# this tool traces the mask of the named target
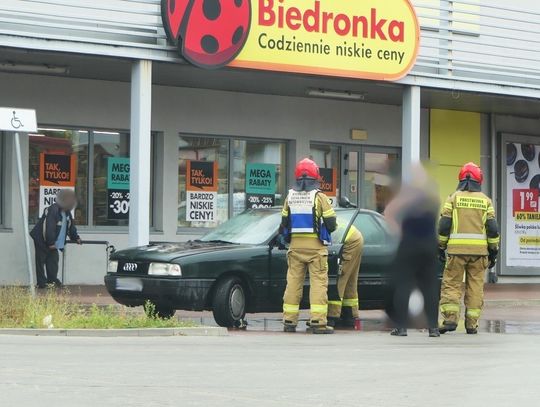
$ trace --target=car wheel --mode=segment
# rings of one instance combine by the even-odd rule
[[[234,327],[241,326],[246,313],[246,299],[245,290],[240,279],[236,277],[229,277],[218,283],[219,284],[215,290],[212,306],[214,318],[218,325],[225,327]]]
[[[168,319],[172,318],[175,314],[176,310],[169,306],[162,304],[155,304],[147,302],[143,307],[146,314],[150,317],[156,317],[162,319]]]

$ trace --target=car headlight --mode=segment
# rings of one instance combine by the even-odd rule
[[[182,275],[181,271],[181,267],[177,264],[165,263],[150,263],[148,271],[148,275],[165,276],[180,276]]]
[[[118,265],[118,261],[114,260],[110,260],[108,264],[108,270],[106,270],[110,273],[116,273],[117,271]]]

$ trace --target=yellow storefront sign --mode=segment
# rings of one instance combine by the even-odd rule
[[[192,0],[188,1],[162,0],[162,14],[164,27],[170,41],[178,46],[180,52],[185,59],[197,66],[212,69],[227,65],[233,67],[380,80],[396,80],[406,75],[415,63],[419,45],[419,23],[413,7],[409,0],[239,0],[228,2]]]
[[[251,30],[244,48],[230,66],[291,72],[371,79],[396,80],[406,75],[414,63],[417,55],[419,40],[419,31],[418,22],[413,8],[407,0],[363,1],[329,0],[252,0],[252,11]]]

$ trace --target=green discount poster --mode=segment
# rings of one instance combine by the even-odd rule
[[[277,167],[275,164],[251,163],[246,165],[246,207],[251,209],[260,208],[266,208],[274,206],[275,201],[276,181]]]
[[[124,220],[129,218],[130,186],[130,159],[125,157],[108,157],[107,186],[107,190],[108,194],[107,199],[107,207],[108,205],[107,218],[110,220]]]

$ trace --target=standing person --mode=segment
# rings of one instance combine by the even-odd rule
[[[392,336],[408,336],[407,329],[409,322],[409,302],[411,294],[416,287],[421,291],[424,301],[424,312],[427,320],[429,337],[439,337],[438,322],[437,241],[437,219],[440,205],[435,182],[431,180],[422,165],[418,165],[412,168],[409,181],[403,184],[398,194],[386,209],[385,214],[389,226],[400,239],[398,250],[393,264],[391,283],[386,308],[387,313],[394,323],[396,328],[391,331]]]
[[[83,244],[77,232],[71,212],[75,207],[77,202],[75,192],[70,189],[61,189],[56,196],[56,203],[45,209],[43,214],[35,226],[30,233],[35,245],[35,259],[37,283],[38,288],[44,288],[48,285],[62,286],[62,282],[57,278],[59,265],[59,252],[64,250],[65,244],[68,237],[79,244]]]
[[[284,332],[295,332],[298,321],[300,304],[302,297],[306,268],[309,272],[310,280],[310,305],[311,315],[309,331],[315,334],[333,334],[333,329],[327,326],[328,300],[327,296],[328,282],[328,251],[326,246],[330,244],[330,234],[337,228],[336,214],[325,194],[319,191],[320,176],[319,168],[315,162],[306,158],[298,163],[295,170],[296,184],[289,192],[282,210],[281,231],[291,243],[287,256],[288,260],[287,285],[284,296],[283,313]]]
[[[476,334],[483,305],[483,293],[485,273],[487,269],[495,267],[500,239],[498,227],[492,202],[486,195],[481,192],[481,185],[483,181],[483,173],[479,166],[471,162],[464,165],[459,174],[459,182],[457,191],[448,198],[444,206],[439,223],[439,247],[441,260],[446,261],[441,292],[440,309],[443,319],[443,324],[440,328],[440,332],[444,333],[456,330],[460,315],[460,309],[463,279],[465,274],[465,325],[467,334]],[[449,255],[447,260],[445,251]]]
[[[338,276],[337,286],[335,290],[331,290],[329,294],[328,325],[338,328],[354,328],[359,317],[358,281],[359,271],[363,249],[364,241],[362,233],[352,224],[345,238],[340,257],[340,273]]]

